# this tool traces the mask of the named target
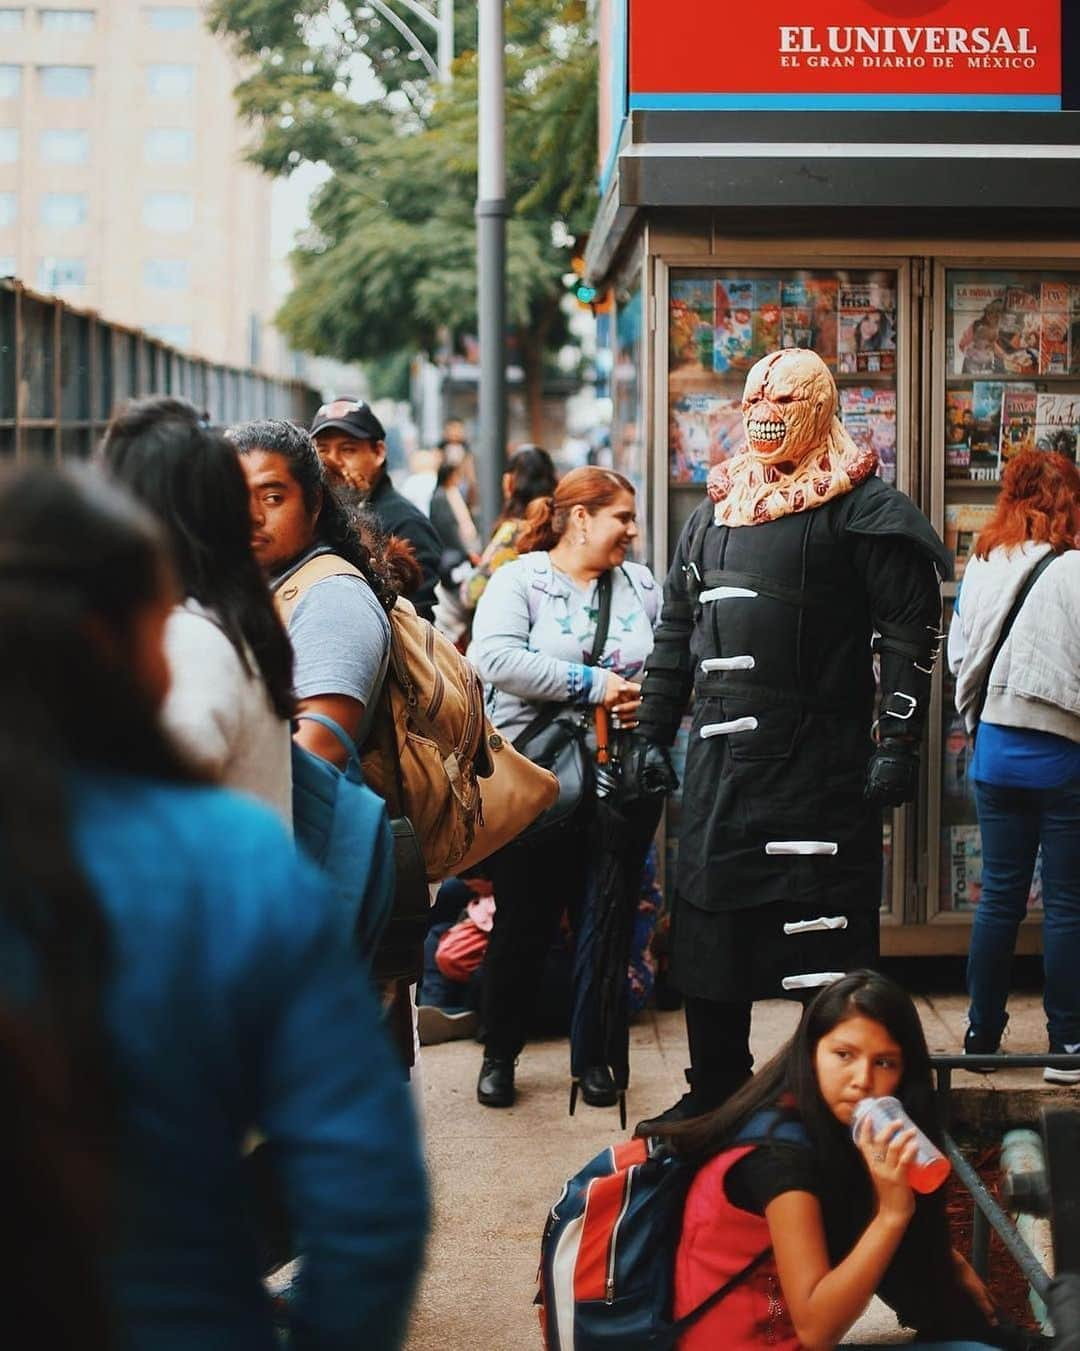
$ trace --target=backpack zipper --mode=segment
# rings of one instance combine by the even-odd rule
[[[605,1285],[605,1304],[610,1305],[615,1301],[615,1267],[617,1251],[617,1240],[620,1227],[629,1207],[630,1201],[633,1175],[638,1165],[632,1165],[627,1171],[624,1187],[623,1203],[613,1228],[609,1247],[607,1279]]]
[[[425,654],[434,672],[435,677],[431,699],[427,712],[428,720],[434,720],[443,702],[445,691],[445,684],[444,679],[434,659],[435,633],[433,626],[428,626],[425,635]]]

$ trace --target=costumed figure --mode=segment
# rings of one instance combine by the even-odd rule
[[[752,1000],[814,990],[844,971],[877,964],[882,875],[882,810],[913,799],[933,667],[940,647],[940,578],[952,575],[949,555],[926,519],[906,497],[876,476],[877,454],[856,444],[838,419],[837,386],[823,361],[810,350],[788,349],[760,359],[747,376],[742,407],[749,447],[709,475],[709,499],[696,509],[682,532],[667,579],[661,621],[644,679],[639,731],[653,743],[671,746],[692,691],[695,697],[683,792],[671,956],[671,980],[684,993],[690,1056],[690,1093],[658,1119],[663,1122],[711,1110],[750,1075],[749,1029]],[[875,652],[880,670],[880,705],[875,709]]]

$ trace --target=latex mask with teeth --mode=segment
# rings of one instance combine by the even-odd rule
[[[838,418],[838,394],[832,375],[817,353],[803,349],[787,349],[766,355],[751,368],[745,383],[742,407],[748,449],[710,471],[708,493],[715,504],[716,523],[731,526],[758,524],[817,507],[854,487],[875,472],[878,458],[872,448],[857,446]]]

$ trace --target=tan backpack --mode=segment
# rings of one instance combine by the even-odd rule
[[[478,822],[483,822],[479,778],[491,775],[493,767],[484,712],[482,686],[478,674],[450,642],[417,614],[411,603],[400,597],[388,616],[392,638],[387,672],[360,753],[367,784],[386,801],[391,815],[408,817],[419,840],[429,881],[446,878],[471,851]],[[281,583],[274,597],[284,624],[305,591],[317,582],[333,575],[361,575],[353,565],[334,554],[319,554]]]

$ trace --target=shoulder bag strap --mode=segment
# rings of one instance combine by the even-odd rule
[[[294,716],[294,721],[301,721],[306,720],[315,722],[325,727],[336,737],[346,751],[349,759],[360,769],[360,765],[355,744],[345,731],[334,719],[322,714],[311,712],[297,712]]]
[[[282,580],[274,589],[273,593],[275,605],[282,623],[287,627],[291,614],[308,589],[320,581],[332,576],[343,575],[362,576],[359,569],[342,557],[331,553],[317,554]]]
[[[769,1258],[773,1251],[770,1245],[752,1259],[747,1265],[687,1314],[664,1330],[661,1339],[654,1344],[665,1351],[669,1351],[688,1328],[697,1322],[733,1290],[741,1284],[759,1267]]]
[[[984,679],[981,686],[975,710],[974,726],[976,730],[981,719],[988,694],[992,670],[1027,597],[1039,578],[1057,555],[1051,550],[1041,558],[1032,570],[1017,596],[1005,619],[988,662]]]

